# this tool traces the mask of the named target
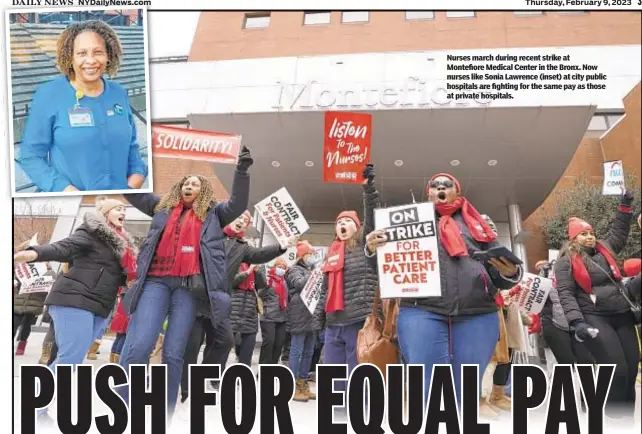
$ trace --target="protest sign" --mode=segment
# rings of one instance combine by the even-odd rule
[[[279,243],[283,248],[287,247],[288,241],[295,236],[299,236],[308,230],[309,226],[299,209],[285,187],[274,193],[255,205],[256,210]]]
[[[153,156],[158,157],[198,160],[229,164],[236,164],[241,145],[241,135],[237,135],[203,131],[158,125],[151,125]]]
[[[314,314],[322,293],[324,277],[324,274],[321,267],[317,267],[311,274],[300,294],[301,298],[311,314]]]
[[[375,210],[375,228],[385,230],[388,242],[377,250],[381,298],[401,298],[408,297],[417,298],[441,296],[441,290],[437,240],[435,231],[436,225],[433,203],[413,204]]]
[[[625,190],[625,186],[623,166],[622,161],[618,160],[619,161],[612,161],[603,163],[604,171],[603,195],[621,195]]]
[[[326,112],[325,117],[324,154],[324,182],[329,182],[353,184],[359,184],[364,181],[362,173],[364,167],[370,160],[370,150],[372,131],[372,116],[368,114],[341,112]]]
[[[523,311],[539,315],[548,297],[550,291],[553,286],[553,280],[530,273],[525,273],[520,284],[521,290],[516,296],[520,309]]]

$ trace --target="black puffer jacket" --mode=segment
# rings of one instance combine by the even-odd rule
[[[30,248],[38,253],[38,261],[74,262],[68,272],[56,279],[44,305],[73,307],[89,311],[105,319],[114,307],[119,287],[126,285],[126,275],[120,263],[127,246],[126,240],[109,227],[102,216],[90,212],[85,214],[84,221],[76,231],[69,237],[48,245],[34,246]]]
[[[310,332],[320,329],[320,327],[316,327],[313,323],[314,318],[304,303],[300,295],[312,272],[312,268],[303,263],[303,261],[299,261],[288,270],[285,277],[288,288],[288,299],[287,312],[290,334],[296,334]]]
[[[34,292],[36,293],[18,294],[14,297],[13,304],[13,313],[19,315],[23,315],[27,314],[37,316],[43,313],[44,307],[44,303],[48,293],[46,292]],[[21,285],[18,283],[18,292]]]
[[[232,294],[235,286],[234,280],[242,262],[249,264],[263,264],[268,262],[285,253],[286,250],[282,250],[278,244],[259,248],[252,247],[244,239],[232,238],[225,236],[224,238],[226,265],[227,272],[226,276],[227,280],[227,292]],[[202,317],[211,318],[210,302],[206,291],[202,290],[192,292],[196,306],[197,317]]]
[[[613,278],[609,265],[605,257],[594,249],[583,249],[588,272],[591,278],[593,293],[596,299],[595,304],[591,298],[576,282],[572,273],[570,257],[567,253],[556,261],[554,273],[562,307],[571,326],[578,322],[584,322],[584,314],[607,315],[612,315],[629,312],[630,307],[626,300],[620,293],[618,288],[604,272],[600,270],[598,266],[608,273]],[[601,242],[615,254],[619,253],[626,244],[629,234],[632,216],[630,212],[618,211],[612,226],[604,241]]]
[[[366,257],[364,250],[366,236],[374,230],[374,209],[379,207],[379,194],[374,185],[367,184],[363,185],[364,205],[363,234],[356,247],[352,250],[346,248],[344,255],[343,284],[344,300],[344,310],[332,312],[326,316],[325,307],[327,299],[328,281],[326,274],[321,298],[315,311],[315,324],[319,327],[324,328],[329,325],[345,325],[357,323],[364,320],[371,314],[375,295],[379,284],[376,257],[370,258]]]
[[[253,290],[248,290],[240,289],[239,286],[250,274],[246,272],[239,272],[235,277],[231,297],[231,311],[230,316],[233,333],[250,334],[258,332],[258,314],[257,293]],[[257,267],[254,274],[255,276],[254,287],[257,292],[265,288],[267,284],[262,267]]]
[[[281,308],[278,295],[270,284],[271,282],[269,277],[266,287],[258,291],[259,296],[263,301],[263,315],[260,315],[259,319],[263,322],[269,322],[280,323],[287,322],[288,318],[287,307],[287,303],[285,309]],[[283,278],[286,289],[286,298],[289,293],[289,289],[287,287],[287,283],[284,276]]]
[[[496,241],[488,243],[480,243],[473,238],[459,211],[451,216],[460,228],[461,235],[468,248],[469,256],[459,257],[450,257],[439,238],[439,231],[437,231],[439,264],[442,296],[438,297],[422,298],[418,299],[406,298],[401,299],[400,306],[405,307],[418,307],[435,314],[450,316],[476,315],[496,312],[498,308],[495,302],[495,297],[498,289],[510,289],[520,282],[523,273],[520,266],[519,275],[511,279],[504,279],[495,268],[489,265],[487,269],[482,263],[471,258],[472,252],[480,250],[485,250],[502,245]],[[440,217],[436,213],[436,228]]]

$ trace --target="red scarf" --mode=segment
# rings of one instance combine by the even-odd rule
[[[276,267],[275,267],[270,270],[269,275],[269,280],[268,285],[273,288],[279,299],[279,304],[281,309],[285,309],[287,305],[287,289],[284,278],[282,276],[278,276],[275,271]]]
[[[129,241],[123,233],[123,229],[115,229],[116,233],[126,242],[126,248],[122,258],[120,262],[121,267],[125,270],[127,275],[126,280],[129,281],[136,279],[137,265],[136,257],[132,248],[132,247],[129,243]]]
[[[571,266],[574,279],[579,286],[588,294],[592,294],[592,282],[588,271],[580,254],[574,254],[571,258]],[[598,242],[596,245],[597,252],[602,254],[606,259],[608,263],[615,280],[620,282],[622,276],[615,260],[607,248]]]
[[[200,274],[200,240],[202,223],[193,210],[189,209],[183,214],[185,207],[183,203],[179,203],[170,213],[166,226],[156,251],[154,259],[151,265],[149,274],[156,276],[166,276],[183,277]]]
[[[255,273],[253,270],[244,281],[240,284],[238,288],[244,290],[248,291],[252,291],[255,290]],[[242,263],[239,269],[239,273],[243,273],[249,269],[249,264],[243,263]]]
[[[345,242],[340,240],[335,240],[328,249],[326,263],[322,271],[328,273],[328,295],[326,305],[326,313],[330,313],[344,310],[344,264]]]
[[[439,233],[441,242],[451,257],[455,257],[468,256],[468,249],[461,235],[459,226],[452,216],[455,212],[460,210],[463,218],[473,238],[478,242],[487,243],[494,240],[496,238],[492,229],[489,225],[473,206],[464,197],[459,197],[451,204],[436,204],[435,208],[441,217],[439,220]]]
[[[232,230],[229,226],[226,226],[223,230],[223,231],[228,237],[233,238],[240,238],[238,239],[244,238],[244,233],[242,232],[237,233]]]

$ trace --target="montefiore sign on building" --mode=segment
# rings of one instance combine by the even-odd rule
[[[470,99],[458,101],[449,100],[446,96],[451,91],[447,90],[445,84],[439,85],[417,77],[408,77],[402,81],[394,82],[371,83],[361,82],[347,84],[325,83],[310,81],[304,84],[293,84],[278,82],[279,88],[276,101],[272,108],[288,110],[339,109],[411,108],[446,107],[484,107],[490,105],[491,99]]]

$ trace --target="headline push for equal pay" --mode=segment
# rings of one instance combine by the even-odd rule
[[[465,365],[460,368],[462,391],[455,391],[452,365],[434,365],[429,389],[424,400],[424,365],[388,365],[384,376],[379,368],[370,364],[359,364],[348,377],[348,365],[318,365],[317,372],[316,424],[318,433],[341,433],[374,434],[388,432],[403,434],[427,433],[472,434],[490,434],[492,425],[479,419],[479,370],[477,365]],[[56,406],[56,426],[62,434],[83,434],[96,431],[103,434],[142,433],[166,434],[168,426],[166,365],[135,365],[127,372],[119,365],[107,364],[96,368],[92,365],[78,365],[75,373],[70,365],[57,366],[55,375],[46,365],[22,365],[20,369],[20,405],[21,433],[45,432],[36,423],[38,410]],[[294,377],[288,367],[280,365],[260,365],[258,379],[249,367],[239,364],[228,366],[221,378],[220,365],[189,365],[189,434],[206,433],[205,408],[220,406],[220,416],[226,433],[247,434],[256,429],[263,434],[294,434],[291,407],[295,386]],[[580,417],[588,419],[588,434],[604,434],[603,410],[614,370],[614,365],[602,365],[595,371],[591,365],[576,366],[581,392],[585,399],[587,415],[580,414],[572,365],[556,365],[550,379],[538,365],[512,365],[512,433],[529,433],[529,417],[545,417],[546,433],[580,434]],[[219,391],[206,390],[205,383],[211,380],[221,380]],[[345,407],[347,419],[337,420],[334,415],[337,407]],[[129,388],[129,404],[125,402],[115,389]],[[94,415],[99,399],[108,409],[106,414]],[[337,381],[348,381],[346,391],[337,391]],[[536,416],[529,413],[543,407]],[[309,422],[311,431],[315,422],[311,418]],[[146,418],[147,407],[152,417]]]

